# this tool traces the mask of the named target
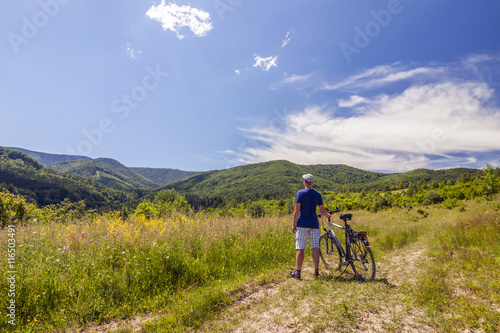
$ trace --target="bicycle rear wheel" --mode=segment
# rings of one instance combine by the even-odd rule
[[[341,262],[341,253],[334,240],[331,236],[327,234],[323,234],[320,238],[319,242],[320,244],[320,257],[327,269],[334,270],[339,270]]]
[[[374,258],[370,248],[363,242],[358,239],[351,243],[351,248],[352,266],[356,274],[361,281],[369,281],[374,279],[376,271]]]

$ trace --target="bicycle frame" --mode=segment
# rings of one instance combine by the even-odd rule
[[[341,250],[344,261],[340,266],[345,266],[340,275],[342,275],[346,271],[348,266],[351,265],[354,273],[355,269],[353,265],[353,260],[351,255],[351,251],[350,232],[352,232],[351,227],[347,224],[347,220],[344,220],[344,226],[338,225],[328,220],[329,228],[333,234],[337,244],[340,245],[340,250]],[[335,234],[333,228],[330,226],[334,226],[343,230],[345,234],[345,248],[339,244],[340,242]]]
[[[328,231],[335,241],[337,245],[340,245],[339,248],[341,251],[343,257],[345,258],[347,257],[346,252],[344,249],[341,245],[339,240],[335,233],[334,228],[333,230],[332,226],[345,230],[344,227],[341,226],[334,223],[330,221],[328,221],[329,226],[328,227]],[[346,239],[347,241],[347,236]]]

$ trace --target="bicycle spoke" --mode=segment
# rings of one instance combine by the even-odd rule
[[[341,257],[340,252],[335,243],[334,239],[327,234],[325,234],[320,237],[320,257],[326,268],[332,270],[340,270]]]
[[[351,243],[351,254],[353,262],[352,261],[353,268],[356,274],[360,280],[364,281],[368,281],[374,279],[375,275],[375,264],[371,249],[367,247],[361,240],[356,240]]]

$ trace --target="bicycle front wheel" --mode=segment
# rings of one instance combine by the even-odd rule
[[[320,244],[320,257],[327,269],[334,270],[339,270],[341,263],[341,253],[334,240],[331,236],[327,234],[323,234],[320,238],[319,242]]]
[[[351,243],[351,252],[353,269],[360,280],[365,281],[369,281],[374,279],[376,271],[374,258],[370,248],[366,246],[367,245],[359,239]]]

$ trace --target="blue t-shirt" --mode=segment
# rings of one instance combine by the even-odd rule
[[[301,203],[299,216],[297,222],[297,227],[311,228],[318,229],[319,227],[319,223],[316,211],[317,206],[323,205],[322,197],[320,193],[312,189],[304,189],[297,192],[295,203]]]

